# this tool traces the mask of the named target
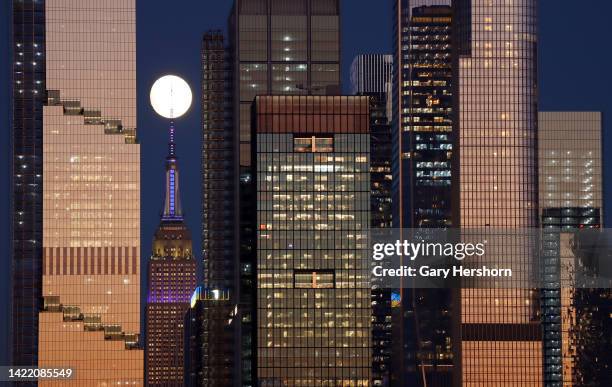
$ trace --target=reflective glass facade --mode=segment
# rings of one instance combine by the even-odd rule
[[[370,385],[371,365],[371,293],[367,253],[367,230],[370,224],[369,113],[367,97],[264,96],[256,98],[254,105],[253,164],[256,168],[257,206],[257,376],[261,386]]]
[[[255,95],[274,94],[325,94],[328,87],[338,87],[340,83],[340,21],[338,0],[236,0],[230,20],[230,32],[234,51],[236,83],[236,118],[240,128],[240,165],[250,165],[250,107]]]
[[[458,70],[459,186],[459,224],[467,238],[496,238],[492,235],[480,233],[470,234],[470,228],[530,228],[538,226],[537,193],[537,80],[536,55],[537,33],[537,2],[530,0],[497,1],[485,0],[461,0],[454,3],[457,31]],[[541,386],[543,376],[541,330],[539,322],[538,293],[522,286],[533,272],[534,241],[528,237],[509,244],[499,239],[500,252],[489,252],[474,264],[486,263],[514,267],[513,279],[517,285],[517,289],[470,289],[470,284],[466,281],[461,292],[461,344],[460,353],[462,384],[466,386],[494,385],[499,386]]]
[[[136,113],[136,88],[135,1],[52,0],[45,2],[46,66],[47,101],[43,114],[43,288],[44,308],[39,317],[39,367],[66,366],[74,369],[74,377],[68,380],[56,381],[40,381],[39,385],[143,384],[143,351],[137,348],[140,328],[140,149],[135,137]]]
[[[359,55],[354,58],[350,68],[351,90],[352,94],[365,93],[388,93],[391,87],[393,66],[393,56],[389,54],[374,54],[370,55]]]
[[[233,103],[234,152],[239,169],[234,179],[237,189],[235,208],[234,235],[239,236],[238,251],[235,260],[234,298],[239,305],[240,322],[237,327],[240,340],[240,370],[236,371],[245,385],[254,385],[256,341],[254,328],[255,316],[255,252],[253,248],[256,239],[255,220],[255,192],[253,172],[251,168],[251,105],[256,95],[323,94],[338,91],[340,82],[340,5],[338,0],[235,0],[228,26],[230,55],[232,59]]]
[[[602,227],[602,141],[601,112],[539,112],[538,135],[539,187],[539,203],[542,226],[543,244],[542,270],[547,274],[545,288],[541,291],[542,317],[544,339],[544,386],[570,386],[591,383],[602,385],[610,377],[604,376],[606,367],[597,364],[607,364],[605,347],[593,332],[603,332],[610,323],[610,317],[601,320],[599,310],[605,310],[605,299],[609,299],[610,289],[573,289],[575,276],[577,231]],[[595,357],[602,361],[590,362]]]

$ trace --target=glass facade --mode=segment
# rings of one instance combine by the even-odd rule
[[[453,124],[455,119],[453,40],[452,28],[453,14],[450,0],[431,0],[413,1],[399,0],[394,3],[397,22],[395,26],[395,58],[393,92],[394,139],[393,144],[393,226],[397,228],[445,228],[454,226],[453,213],[453,192],[452,180],[455,160],[454,147],[456,137]],[[413,382],[422,386],[430,385],[439,386],[450,384],[453,370],[453,349],[451,311],[451,292],[446,289],[400,289],[401,309],[393,325],[394,335],[402,344],[395,349],[401,355],[394,357],[392,377],[394,383],[401,385]],[[421,237],[428,237],[425,230]]]
[[[350,70],[351,88],[352,94],[367,93],[389,93],[391,88],[393,65],[393,55],[387,54],[372,54],[368,55],[359,55],[354,58]]]
[[[12,93],[12,168],[11,172],[12,194],[11,208],[12,298],[12,364],[18,366],[36,366],[38,361],[38,314],[42,306],[41,300],[42,288],[42,243],[43,225],[42,216],[43,194],[43,143],[43,107],[45,100],[46,66],[45,43],[45,1],[12,1]]]
[[[235,336],[235,319],[236,311],[231,301],[229,292],[215,289],[209,289],[197,287],[191,299],[191,305],[185,316],[185,385],[192,387],[223,387],[235,385],[236,377],[234,373],[235,362],[233,357],[235,352],[231,344]]]
[[[43,290],[44,307],[39,316],[39,367],[66,366],[74,369],[74,377],[63,381],[41,380],[38,385],[143,384],[143,351],[137,348],[140,326],[140,148],[135,136],[136,116],[136,34],[134,1],[52,0],[45,2],[46,66],[47,101],[43,111]]]
[[[391,165],[392,141],[391,125],[387,117],[389,93],[364,93],[370,100],[370,165],[371,195],[370,212],[371,220],[370,225],[372,229],[392,227],[392,212],[391,201],[392,179]],[[372,302],[372,386],[383,386],[389,384],[392,352],[392,319],[391,298],[392,290],[378,284],[373,279],[371,292]]]
[[[230,22],[230,31],[233,39],[231,43],[234,51],[236,77],[238,81],[236,86],[237,114],[236,120],[240,127],[240,164],[247,167],[250,162],[250,106],[255,95],[276,94],[326,94],[327,87],[336,87],[340,85],[340,21],[338,0],[236,0]]]
[[[470,228],[513,229],[538,227],[537,194],[537,70],[536,66],[537,24],[536,2],[529,0],[498,1],[484,0],[461,0],[454,3],[457,29],[458,73],[459,182],[459,225],[466,238],[497,238],[491,234],[479,232],[470,233]],[[461,345],[460,352],[462,383],[466,386],[488,385],[505,386],[539,386],[543,379],[541,328],[539,319],[538,292],[522,286],[533,273],[535,242],[528,237],[511,242],[495,240],[501,251],[489,252],[473,264],[488,263],[514,267],[513,279],[518,287],[511,289],[474,289],[466,280],[461,291]]]
[[[610,317],[601,320],[599,310],[605,310],[606,299],[610,299],[610,289],[574,289],[575,268],[579,254],[575,254],[580,231],[591,228],[600,228],[602,224],[602,133],[601,112],[539,112],[538,135],[539,187],[539,207],[543,234],[542,269],[547,275],[547,282],[541,292],[542,320],[544,339],[544,385],[550,387],[581,385],[588,383],[604,385],[609,376],[604,376],[606,367],[597,364],[608,364],[606,352],[596,331],[603,332],[610,323]],[[595,357],[603,361],[593,362],[587,360]]]
[[[232,307],[231,300],[236,289],[236,263],[234,258],[238,252],[237,239],[238,227],[235,221],[238,167],[237,155],[234,149],[236,136],[232,130],[231,97],[232,81],[224,35],[219,31],[208,31],[203,37],[201,54],[202,94],[202,194],[202,235],[204,278],[205,287],[201,290],[202,300],[190,309],[188,323],[191,328],[190,339],[190,352],[188,382],[195,386],[224,386],[233,384],[238,376],[234,349],[239,346],[238,333],[239,324],[227,323]],[[202,295],[202,292],[212,296],[212,289],[225,294],[222,300]],[[254,65],[245,69],[257,78],[260,73]]]
[[[233,283],[233,258],[235,254],[235,241],[232,222],[234,214],[234,195],[236,190],[234,184],[235,169],[233,147],[233,134],[230,121],[228,92],[230,84],[226,50],[222,33],[218,31],[211,31],[204,35],[202,43],[201,61],[202,81],[202,175],[202,237],[204,272],[205,283],[212,288],[232,289]]]
[[[256,190],[251,163],[251,106],[254,98],[259,95],[327,94],[340,88],[340,5],[338,0],[235,0],[228,25],[230,55],[232,59],[233,105],[234,149],[238,171],[235,177],[237,191],[234,217],[236,228],[234,233],[239,239],[237,245],[239,249],[235,259],[234,295],[240,317],[237,326],[240,341],[240,370],[235,371],[245,385],[255,385],[256,333],[254,329],[256,296],[255,291],[255,272],[256,260],[254,246],[256,242],[255,208]]]
[[[259,96],[254,102],[253,164],[256,168],[257,206],[257,377],[262,386],[290,385],[294,386],[337,385],[370,386],[372,357],[371,350],[371,293],[367,252],[367,232],[370,222],[370,164],[369,101],[367,97],[313,96]]]

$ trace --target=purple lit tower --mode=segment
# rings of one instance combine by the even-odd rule
[[[179,187],[179,175],[174,138],[174,125],[171,121],[169,132],[169,148],[166,163],[164,208],[159,226],[155,232],[152,255],[148,267],[148,296],[146,308],[146,378],[148,386],[183,386],[183,358],[184,316],[190,304],[190,299],[196,286],[196,263],[193,256],[191,233],[183,221]]]

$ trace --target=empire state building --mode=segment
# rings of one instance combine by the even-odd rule
[[[184,222],[181,205],[179,185],[179,174],[174,137],[174,128],[171,123],[168,155],[166,159],[165,186],[165,199],[160,224],[155,233],[151,258],[148,269],[148,295],[146,311],[146,329],[147,333],[146,354],[146,378],[149,386],[183,386],[183,349],[184,315],[189,306],[190,298],[196,286],[196,265],[193,255],[191,234]]]

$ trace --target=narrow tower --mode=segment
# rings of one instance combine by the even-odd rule
[[[146,314],[146,326],[147,334],[146,357],[147,381],[149,386],[183,386],[183,323],[185,313],[189,307],[191,295],[196,286],[196,265],[193,255],[191,234],[184,221],[181,206],[179,183],[179,174],[174,137],[175,129],[171,122],[169,132],[168,154],[166,161],[164,206],[159,227],[156,230],[153,242],[153,252],[149,263],[148,278],[149,285]]]

